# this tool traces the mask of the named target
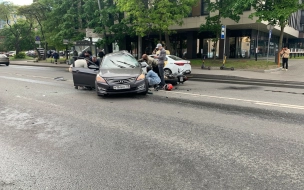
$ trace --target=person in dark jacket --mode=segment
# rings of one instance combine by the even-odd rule
[[[53,58],[55,59],[55,64],[57,64],[59,57],[59,55],[57,51],[56,50],[53,54]]]
[[[105,55],[104,50],[105,49],[103,49],[99,51],[98,56],[99,58],[100,56],[101,61]]]

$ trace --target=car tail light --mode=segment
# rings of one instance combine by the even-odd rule
[[[183,62],[175,62],[173,63],[179,66],[184,66],[185,63]]]
[[[104,79],[99,75],[96,76],[96,81],[102,83],[106,83],[105,79]]]

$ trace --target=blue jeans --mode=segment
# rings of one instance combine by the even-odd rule
[[[159,64],[158,66],[159,72],[160,73],[158,73],[161,80],[160,87],[161,85],[161,87],[165,85],[164,74],[164,65],[163,64]]]

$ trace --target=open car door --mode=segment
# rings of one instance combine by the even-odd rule
[[[96,76],[99,70],[98,68],[93,68],[95,69],[89,68],[77,67],[73,67],[72,70],[74,85],[76,87],[81,86],[90,87],[94,88],[95,86],[95,82]]]

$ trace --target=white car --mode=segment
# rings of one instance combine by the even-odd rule
[[[166,55],[166,59],[165,63],[164,70],[166,74],[172,74],[182,72],[184,74],[190,74],[191,72],[191,66],[190,61],[186,60],[185,60],[174,55]],[[157,55],[148,55],[153,58]]]
[[[16,55],[16,51],[9,51],[8,53],[10,57],[12,57]]]

